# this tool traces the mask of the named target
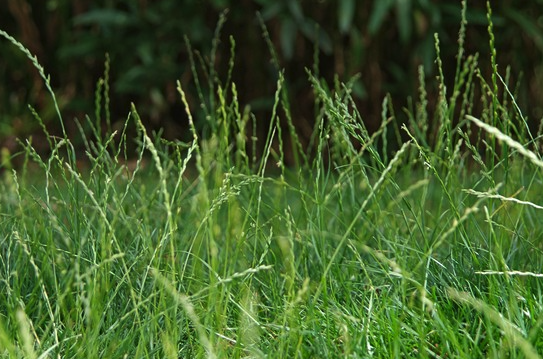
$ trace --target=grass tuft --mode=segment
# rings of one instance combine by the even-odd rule
[[[69,137],[55,138],[41,124],[50,146],[49,155],[38,154],[30,139],[20,143],[24,167],[13,167],[10,154],[2,154],[0,194],[0,358],[142,357],[191,358],[302,358],[313,357],[538,358],[543,349],[543,298],[542,294],[543,239],[540,148],[508,84],[509,72],[500,75],[496,62],[490,5],[488,11],[492,71],[489,83],[478,68],[478,54],[465,54],[466,5],[463,1],[456,74],[444,73],[436,34],[439,99],[431,106],[420,67],[418,95],[405,112],[409,121],[401,122],[389,97],[383,99],[380,128],[371,134],[351,95],[354,82],[326,84],[315,69],[306,71],[315,96],[315,126],[307,148],[298,137],[290,109],[287,81],[270,46],[271,55],[278,72],[273,109],[265,124],[239,102],[236,84],[232,80],[236,43],[231,39],[227,81],[221,81],[215,71],[220,32],[226,18],[221,16],[210,58],[191,52],[191,66],[199,104],[191,109],[186,85],[176,82],[181,101],[185,107],[192,136],[191,142],[169,141],[147,131],[134,104],[121,130],[111,131],[108,56],[103,77],[97,83],[94,118],[78,124],[84,148],[75,148]],[[24,46],[4,32],[0,33],[32,60],[54,96],[42,67]],[[135,159],[126,151],[130,140],[136,143]],[[445,85],[448,77],[455,79],[449,93]],[[127,138],[131,127],[135,127],[136,138]],[[264,40],[269,42],[268,30],[263,26]],[[41,116],[30,108],[38,122]]]

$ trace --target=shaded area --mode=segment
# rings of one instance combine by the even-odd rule
[[[95,117],[95,92],[98,80],[104,73],[105,53],[110,55],[111,119],[113,128],[120,127],[126,118],[132,101],[136,104],[144,122],[152,130],[163,130],[167,139],[189,139],[187,119],[175,84],[179,79],[187,91],[189,104],[196,110],[199,102],[184,36],[189,39],[196,52],[195,63],[212,63],[221,82],[227,77],[230,52],[230,35],[235,41],[235,66],[232,76],[242,105],[249,104],[264,132],[270,115],[279,70],[284,69],[294,122],[303,138],[309,138],[315,117],[315,99],[305,71],[307,67],[333,87],[334,80],[347,81],[355,74],[361,74],[353,88],[355,99],[368,129],[375,130],[379,125],[383,97],[390,92],[397,113],[401,113],[408,97],[415,95],[418,85],[417,68],[423,64],[425,77],[431,81],[436,77],[434,33],[439,35],[446,79],[454,80],[461,3],[457,1],[395,0],[360,2],[353,0],[319,1],[260,0],[166,1],[92,1],[88,0],[62,1],[10,0],[0,4],[2,29],[13,35],[35,54],[51,78],[69,134],[76,136],[78,130],[73,118]],[[517,92],[516,99],[534,124],[543,114],[541,106],[543,36],[539,2],[502,1],[493,5],[493,19],[499,70],[505,78],[507,66],[511,66],[510,88]],[[46,151],[48,147],[38,123],[26,106],[31,103],[53,134],[59,131],[58,121],[42,81],[29,61],[10,42],[0,41],[0,146],[15,152],[17,139],[33,135],[35,148]],[[479,52],[480,71],[490,73],[486,5],[468,4],[467,54]],[[219,40],[216,57],[210,59],[215,29],[224,10],[229,9]],[[274,64],[256,12],[261,15],[278,58],[279,69]],[[196,111],[197,126],[204,131],[208,124],[202,112]],[[430,105],[436,101],[437,90],[428,92]],[[202,89],[206,90],[206,73],[200,70]]]

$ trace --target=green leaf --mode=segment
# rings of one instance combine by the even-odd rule
[[[332,53],[333,48],[331,39],[329,35],[313,20],[307,19],[299,25],[299,27],[304,36],[311,40],[314,44],[318,42],[319,47],[324,53],[328,54]]]
[[[73,19],[75,25],[82,25],[97,24],[103,26],[125,26],[132,22],[130,16],[124,12],[111,9],[98,9],[83,14],[76,17]]]
[[[338,19],[339,29],[341,34],[345,34],[350,31],[351,26],[355,11],[355,0],[339,0],[338,13]]]
[[[379,30],[386,16],[390,11],[396,0],[375,0],[373,8],[369,21],[368,29],[371,35],[376,34]]]
[[[298,33],[296,23],[290,18],[284,18],[281,23],[280,38],[281,49],[283,54],[286,59],[291,59],[293,55],[294,51],[294,47],[297,34]]]
[[[413,16],[412,9],[412,0],[396,0],[396,8],[397,24],[400,36],[401,43],[407,43],[411,37],[412,29],[412,20]]]
[[[289,10],[293,17],[296,21],[303,21],[304,17],[302,8],[300,2],[297,0],[291,0],[286,2]]]
[[[261,15],[264,20],[267,21],[271,19],[276,17],[277,15],[283,11],[283,3],[279,2],[272,2],[272,3],[268,5],[268,4],[264,5],[261,11]]]
[[[103,52],[103,41],[98,37],[86,34],[84,34],[79,37],[77,42],[71,43],[66,43],[58,49],[58,53],[59,59],[64,60],[68,58],[74,57],[87,56],[93,53]]]

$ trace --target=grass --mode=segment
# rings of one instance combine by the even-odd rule
[[[284,79],[280,73],[267,137],[255,139],[258,120],[238,104],[235,84],[218,82],[212,68],[200,59],[208,75],[209,97],[198,87],[209,131],[205,137],[197,131],[181,85],[178,94],[187,107],[193,138],[189,143],[169,142],[146,132],[134,105],[123,129],[112,132],[109,117],[103,130],[101,118],[109,109],[108,73],[98,83],[95,118],[81,125],[86,151],[78,154],[68,137],[49,137],[51,154],[40,157],[29,141],[22,144],[23,167],[3,172],[0,194],[0,358],[141,357],[182,358],[356,358],[360,357],[495,358],[538,358],[543,349],[542,238],[541,206],[543,202],[540,145],[541,129],[533,135],[496,63],[489,83],[478,70],[477,56],[463,54],[465,21],[461,23],[459,58],[452,91],[447,90],[439,56],[439,102],[431,113],[423,79],[416,102],[405,111],[407,120],[402,125],[387,97],[383,102],[382,127],[369,135],[350,95],[350,84],[335,84],[333,90],[309,72],[316,99],[316,123],[310,146],[303,149],[292,124]],[[292,146],[294,165],[285,165],[286,142]],[[27,52],[48,84],[49,80],[35,58]],[[137,139],[126,138],[131,125],[137,129]],[[138,144],[135,156],[127,152],[133,140]],[[3,153],[3,168],[10,168],[9,156]],[[136,165],[128,168],[130,157],[136,158]],[[25,52],[23,46],[1,33]],[[80,167],[82,154],[88,167]]]

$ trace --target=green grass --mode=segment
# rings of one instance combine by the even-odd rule
[[[477,57],[464,55],[462,22],[458,65],[453,89],[447,89],[439,57],[439,102],[431,112],[423,82],[403,124],[386,98],[383,103],[382,127],[369,135],[351,97],[349,84],[335,84],[333,90],[309,72],[316,99],[316,122],[310,147],[303,149],[293,127],[283,77],[279,76],[275,105],[266,138],[255,139],[252,132],[259,122],[239,105],[234,83],[210,81],[212,100],[199,88],[208,131],[205,137],[195,129],[190,108],[180,86],[179,93],[189,115],[193,138],[190,143],[173,143],[147,133],[134,105],[123,129],[113,133],[107,117],[105,130],[99,116],[109,113],[108,73],[98,83],[95,118],[81,125],[86,151],[76,151],[70,139],[50,137],[51,155],[37,155],[29,141],[22,144],[23,167],[4,171],[0,187],[0,358],[90,357],[225,358],[359,358],[363,357],[466,358],[537,358],[543,351],[543,255],[541,131],[532,134],[509,89],[507,76],[502,80],[496,65],[489,83],[478,70]],[[135,168],[128,169],[130,143],[138,143]],[[296,163],[284,165],[287,142]],[[125,136],[131,126],[137,129],[137,139]],[[3,169],[9,168],[8,156],[4,154]],[[48,85],[49,80],[35,61]],[[217,78],[209,67],[210,79]]]

